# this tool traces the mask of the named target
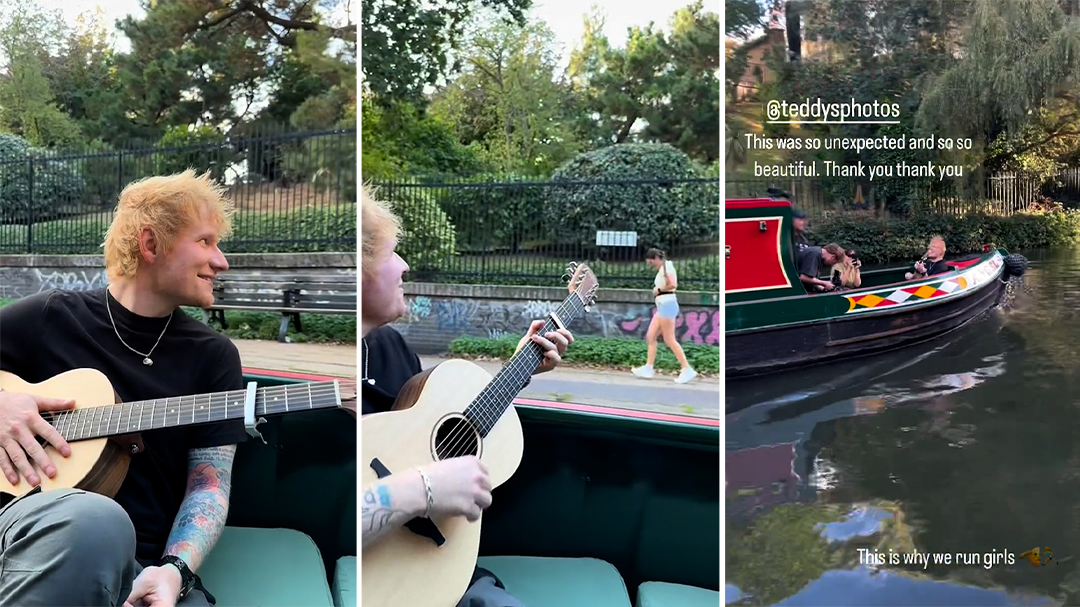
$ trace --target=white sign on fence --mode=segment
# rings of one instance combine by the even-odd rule
[[[633,247],[637,246],[637,233],[634,231],[597,231],[596,236],[596,246],[620,246]]]

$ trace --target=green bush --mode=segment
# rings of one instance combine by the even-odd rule
[[[411,189],[395,189],[388,196],[391,207],[400,217],[402,232],[397,251],[409,264],[412,271],[421,272],[441,269],[455,254],[455,227],[440,206],[437,200]]]
[[[463,251],[475,251],[500,249],[518,251],[526,239],[546,236],[543,225],[543,211],[547,198],[547,186],[520,183],[521,178],[513,174],[484,174],[468,181],[479,185],[475,187],[452,187],[441,200],[441,205],[457,229],[457,247]],[[496,182],[507,185],[496,186]]]
[[[31,218],[43,219],[58,216],[63,206],[81,202],[85,183],[70,161],[51,160],[21,137],[0,132],[0,223],[26,222]]]
[[[1048,213],[1025,213],[1009,216],[981,215],[969,215],[962,217],[936,216],[921,216],[908,219],[846,218],[816,222],[809,230],[809,237],[815,244],[837,243],[846,248],[854,248],[865,263],[883,263],[915,260],[925,253],[930,236],[940,235],[945,239],[949,256],[980,252],[983,244],[993,244],[1014,251],[1072,244],[1080,238],[1080,211],[1057,211]]]
[[[624,370],[644,364],[647,357],[647,345],[643,339],[629,338],[612,338],[589,336],[578,336],[562,357],[566,363],[616,368]],[[491,358],[507,361],[513,354],[521,336],[511,336],[495,339],[464,336],[456,339],[448,346],[448,353],[454,356]],[[682,344],[687,360],[695,370],[702,374],[719,374],[720,347],[704,344]],[[666,346],[659,345],[654,368],[658,370],[677,371],[681,368],[675,357]]]
[[[303,333],[297,333],[291,322],[286,334],[293,343],[337,343],[356,344],[357,320],[355,315],[305,314],[300,315]],[[222,330],[214,322],[213,326],[223,333],[235,339],[246,339],[277,340],[281,316],[277,314],[248,311],[226,311],[225,315],[229,328]],[[202,311],[194,308],[184,308],[185,312],[202,322]]]
[[[718,236],[719,190],[697,184],[678,186],[655,184],[596,183],[585,185],[570,185],[549,188],[545,210],[548,224],[554,228],[559,242],[588,246],[593,244],[597,230],[624,230],[637,232],[639,242],[646,246],[670,247],[673,243],[701,241]],[[659,180],[693,178],[698,176],[693,164],[686,154],[667,144],[619,144],[581,154],[555,172],[551,182]]]

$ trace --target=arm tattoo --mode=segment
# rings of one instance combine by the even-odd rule
[[[219,447],[192,449],[189,453],[189,469],[186,493],[168,539],[165,553],[181,557],[194,572],[213,548],[223,529],[228,513],[232,466],[237,445]]]
[[[378,484],[364,491],[362,507],[362,547],[369,546],[379,539],[394,527],[399,526],[406,522],[410,514],[405,510],[393,508],[390,489],[384,484]]]

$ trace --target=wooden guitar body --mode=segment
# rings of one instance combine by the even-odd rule
[[[361,482],[365,489],[380,480],[371,463],[376,457],[393,475],[444,459],[436,453],[436,442],[444,443],[447,433],[462,438],[451,442],[456,447],[451,454],[477,454],[488,468],[493,489],[512,477],[520,464],[523,452],[522,425],[513,407],[507,409],[484,439],[472,431],[465,437],[466,423],[460,415],[492,380],[492,375],[477,365],[464,360],[450,360],[412,378],[402,389],[392,411],[364,416],[361,423]],[[362,604],[366,607],[455,607],[466,590],[475,566],[479,547],[481,520],[471,524],[464,517],[436,518],[432,519],[446,541],[442,546],[403,527],[396,528],[371,548],[362,549]]]
[[[120,445],[108,438],[69,442],[71,455],[65,458],[49,444],[44,448],[57,469],[57,475],[50,480],[35,463],[34,467],[40,478],[42,490],[76,488],[113,497],[119,489],[126,475],[130,461],[130,454]],[[31,384],[12,374],[0,371],[0,388],[4,391],[76,400],[76,410],[115,404],[115,390],[104,374],[94,369],[75,369],[36,384]],[[12,497],[24,495],[33,488],[23,477],[14,486],[0,473],[0,494]]]

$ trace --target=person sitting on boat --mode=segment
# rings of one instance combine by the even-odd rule
[[[833,268],[844,256],[844,249],[837,244],[831,243],[823,247],[813,246],[806,247],[797,253],[797,271],[805,289],[811,294],[835,290],[833,283],[819,278],[822,268]]]
[[[792,231],[793,249],[797,252],[811,246],[806,236],[806,214],[801,211],[792,209]]]
[[[861,262],[858,258],[854,250],[848,250],[837,262],[832,268],[831,283],[837,289],[854,289],[861,287]]]
[[[935,236],[931,238],[927,252],[922,259],[914,264],[914,271],[905,274],[906,280],[917,280],[951,271],[944,259],[946,248],[945,240],[939,236]]]
[[[361,264],[362,286],[361,319],[362,346],[361,409],[363,415],[390,410],[404,384],[422,371],[420,359],[390,323],[405,315],[407,310],[401,283],[410,266],[395,252],[401,222],[387,207],[374,199],[366,187],[361,189]],[[491,486],[486,467],[475,455],[440,460],[420,468],[396,472],[364,490],[362,502],[362,545],[365,549],[382,539],[389,531],[425,514],[430,506],[432,516],[463,516],[472,521],[478,520],[482,511],[492,504]],[[458,603],[459,607],[523,607],[522,603],[510,595],[493,573],[477,566],[467,591]],[[519,349],[531,340],[546,350],[543,361],[533,375],[554,370],[574,336],[567,329],[538,335],[545,321],[534,321],[518,345]]]
[[[133,453],[122,484],[113,499],[84,490],[60,488],[41,490],[39,473],[53,479],[66,464],[77,464],[71,446],[41,414],[101,403],[79,402],[79,392],[55,399],[0,390],[0,468],[10,483],[34,488],[0,509],[0,531],[5,539],[0,550],[0,605],[150,605],[209,606],[214,600],[195,575],[221,535],[229,509],[232,466],[237,444],[249,439],[242,419],[160,429],[109,439]],[[207,309],[214,303],[213,278],[230,267],[217,243],[229,233],[233,206],[206,172],[200,177],[190,170],[176,175],[151,177],[127,185],[121,193],[103,245],[108,287],[83,292],[53,290],[18,300],[0,310],[0,368],[33,385],[78,368],[93,368],[104,373],[122,402],[145,401],[244,389],[240,353],[230,339],[182,311],[181,305]],[[51,458],[34,439],[39,435],[61,454]]]

